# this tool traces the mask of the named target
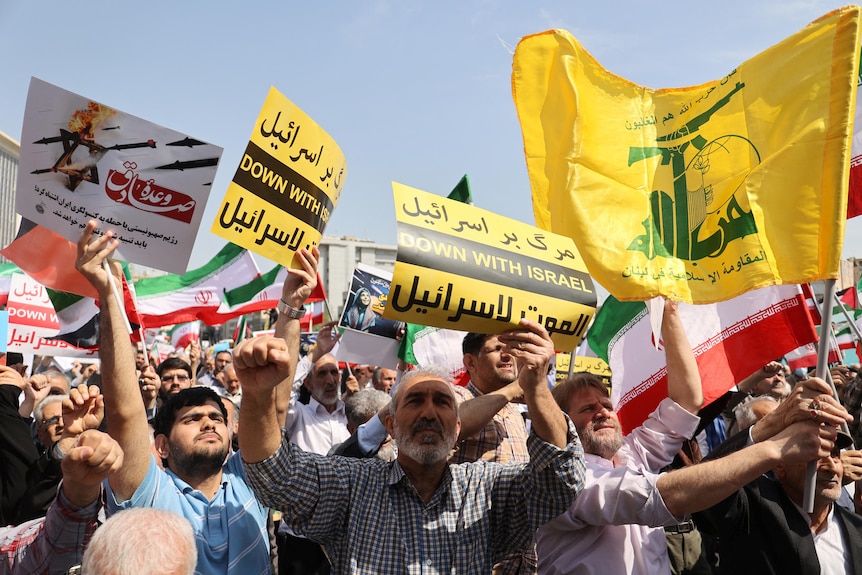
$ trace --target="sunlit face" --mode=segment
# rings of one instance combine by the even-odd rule
[[[336,359],[331,355],[327,354],[319,359],[313,366],[311,375],[308,380],[308,387],[312,397],[327,408],[334,407],[338,401],[341,382],[340,372]]]
[[[168,467],[179,473],[209,474],[218,472],[229,452],[230,438],[225,419],[220,408],[215,402],[207,401],[204,405],[183,407],[177,412],[175,422],[167,439],[163,434],[156,437],[156,445],[161,457],[168,461]]]
[[[830,457],[820,458],[817,463],[817,469],[815,491],[815,502],[819,501],[823,503],[837,501],[841,494],[843,471],[843,465],[840,458],[840,451],[836,448]],[[780,465],[775,469],[775,473],[788,496],[800,506],[804,500],[807,464],[797,464],[795,465]]]
[[[235,368],[231,362],[225,368],[222,373],[222,384],[226,391],[233,395],[237,394],[240,389],[240,381],[236,374]]]
[[[160,392],[165,396],[169,396],[178,393],[182,390],[191,387],[192,383],[186,371],[180,368],[170,369],[164,371],[161,376],[161,388]]]
[[[62,417],[62,403],[55,402],[44,406],[42,413],[42,419],[39,423],[37,430],[37,437],[44,447],[48,448],[61,438],[64,429]]]
[[[388,394],[390,393],[391,388],[395,381],[397,376],[397,371],[385,368],[381,368],[378,379],[372,380],[372,384],[375,389],[382,391]]]
[[[406,457],[422,465],[432,465],[446,460],[455,444],[460,428],[455,398],[450,385],[444,381],[435,378],[406,382],[399,391],[396,398],[397,408],[395,415],[387,417],[387,429],[395,440],[398,450],[398,458]]]
[[[576,428],[585,452],[600,456],[605,459],[612,459],[623,443],[620,422],[609,397],[600,390],[592,388],[586,388],[573,393],[569,401],[568,414]]]
[[[761,395],[768,394],[778,399],[783,399],[789,395],[791,390],[791,386],[786,381],[783,371],[779,371],[777,374],[763,379],[754,386],[752,390],[752,395]]]
[[[517,371],[513,356],[506,352],[496,336],[492,336],[487,338],[477,354],[464,354],[464,364],[471,377],[472,382],[484,393],[488,393],[497,390],[517,379]]]

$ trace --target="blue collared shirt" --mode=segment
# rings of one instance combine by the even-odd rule
[[[268,510],[257,501],[247,482],[239,453],[234,453],[222,468],[222,485],[211,501],[201,492],[194,489],[169,470],[160,470],[153,458],[146,476],[129,501],[117,503],[106,480],[108,515],[123,509],[141,507],[150,507],[172,511],[185,517],[191,522],[195,535],[198,552],[197,574],[253,575],[270,573],[269,540],[266,526]]]

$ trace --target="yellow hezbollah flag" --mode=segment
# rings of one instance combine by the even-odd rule
[[[852,6],[831,12],[717,80],[695,87],[656,90],[640,86],[607,71],[568,33],[557,29],[523,38],[516,49],[513,66],[513,95],[520,119],[537,226],[573,238],[593,278],[620,300],[644,300],[659,295],[686,302],[707,303],[728,299],[749,290],[773,284],[800,283],[836,277],[842,248],[859,49],[860,7]]]

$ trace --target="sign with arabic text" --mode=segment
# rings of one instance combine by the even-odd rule
[[[654,89],[636,84],[602,67],[570,33],[558,29],[522,37],[515,52],[512,77],[513,95],[521,125],[537,226],[572,236],[593,277],[620,301],[648,300],[660,294],[676,301],[700,304],[728,300],[747,291],[771,285],[801,284],[838,277],[844,233],[849,166],[862,33],[862,8],[851,5],[831,12],[709,83],[678,88]]]
[[[48,339],[58,334],[60,326],[54,309],[45,287],[40,283],[26,275],[15,273],[12,277],[7,308],[9,315],[9,323],[7,337],[7,349],[11,351],[44,355],[72,357],[98,357],[98,351],[79,349],[59,339]]]
[[[384,317],[436,327],[475,332],[498,333],[515,328],[522,318],[534,319],[545,326],[558,350],[573,350],[583,337],[597,302],[593,283],[571,239],[462,203],[393,182],[398,228],[398,255]]]
[[[222,150],[218,147],[125,113],[32,77],[28,95],[21,144],[16,197],[16,211],[24,217],[45,227],[72,241],[76,241],[89,220],[97,221],[96,236],[111,231],[120,244],[114,257],[177,274],[185,273]]]
[[[211,228],[213,233],[287,267],[294,266],[293,255],[297,250],[317,245],[336,205],[346,176],[346,163],[342,151],[331,137],[297,106],[272,87],[255,125],[249,142]]]

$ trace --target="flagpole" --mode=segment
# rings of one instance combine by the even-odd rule
[[[108,276],[113,295],[122,313],[121,314],[123,318],[128,335],[133,333],[131,326],[126,313],[123,299],[120,297],[118,289],[113,277],[108,260],[104,259],[102,263],[103,268]]]
[[[818,343],[818,351],[817,364],[815,373],[816,377],[827,380],[832,384],[833,396],[837,398],[837,392],[831,379],[827,377],[828,370],[829,338],[822,336],[831,332],[832,313],[835,279],[824,280],[824,299],[821,311],[821,336]],[[808,513],[813,513],[818,460],[813,460],[807,463],[803,508]]]

